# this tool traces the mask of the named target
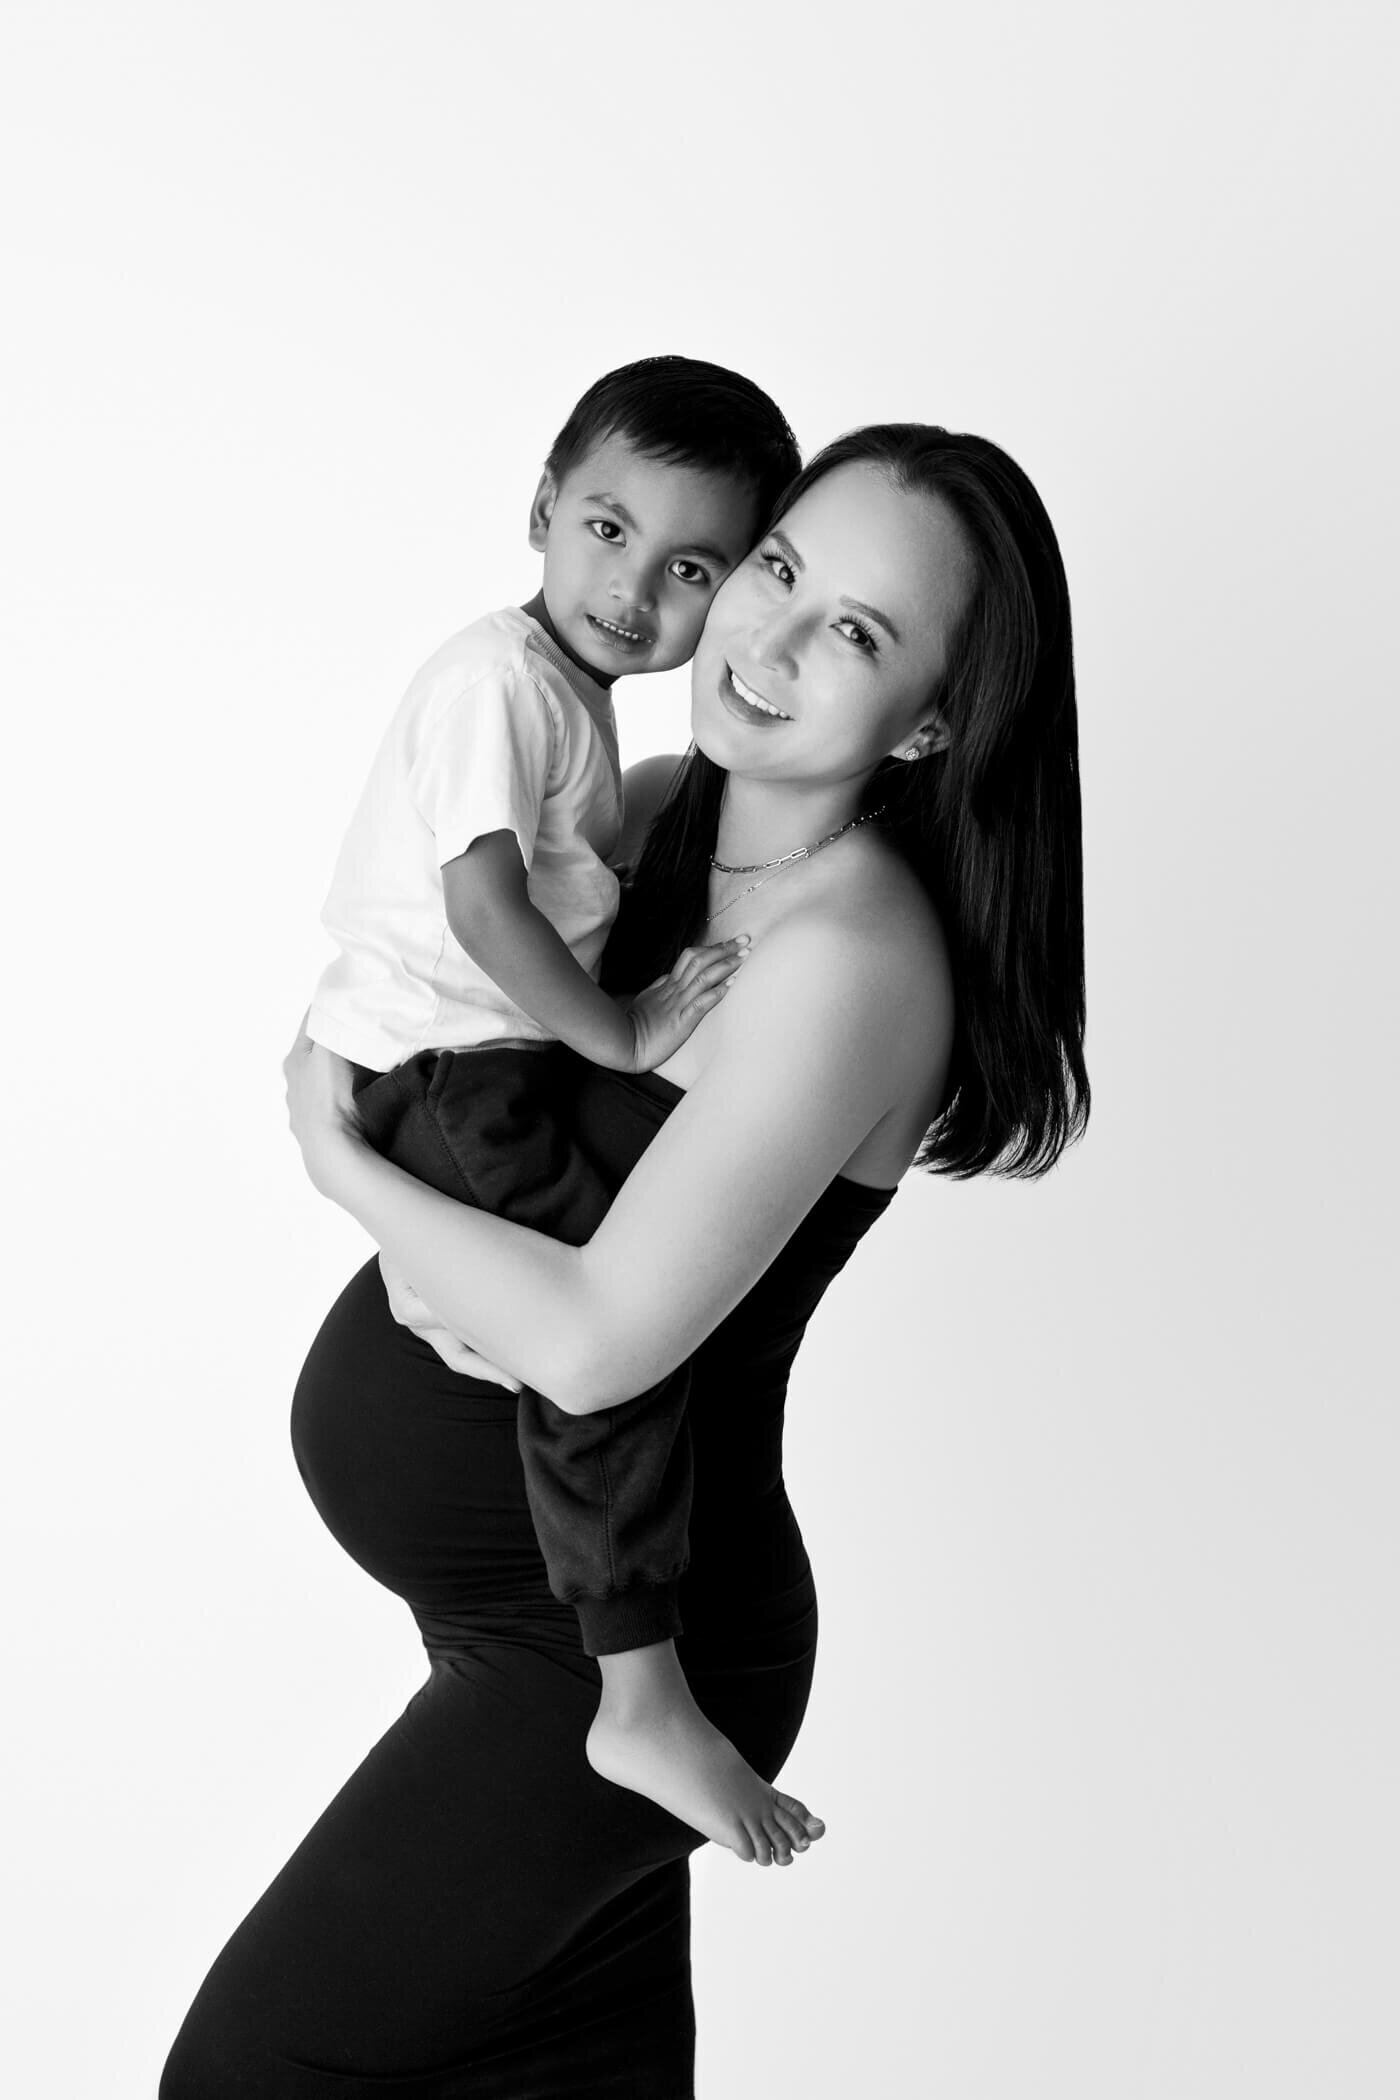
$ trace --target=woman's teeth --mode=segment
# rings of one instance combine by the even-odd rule
[[[776,707],[744,682],[730,666],[729,675],[734,689],[747,704],[765,713],[783,720],[793,719]]]

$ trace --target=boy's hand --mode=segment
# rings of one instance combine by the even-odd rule
[[[667,1061],[689,1037],[699,1022],[722,998],[749,948],[749,936],[742,935],[723,942],[684,950],[668,975],[659,979],[623,1006],[633,1030],[633,1056],[622,1069],[638,1072],[650,1071]]]

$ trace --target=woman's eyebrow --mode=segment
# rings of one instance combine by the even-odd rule
[[[896,626],[889,617],[874,607],[849,597],[843,597],[840,601],[842,605],[861,613],[883,628],[894,642],[900,643],[902,638]]]
[[[839,602],[844,606],[863,614],[884,629],[894,642],[901,643],[902,638],[894,622],[877,608],[848,596],[843,596]],[[804,565],[798,552],[785,534],[776,529],[767,537],[780,547],[789,566],[801,572]]]

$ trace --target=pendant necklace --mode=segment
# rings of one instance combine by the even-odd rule
[[[819,840],[768,862],[752,864],[724,864],[712,855],[709,864],[715,871],[727,874],[756,874],[761,879],[748,885],[707,917],[704,923],[707,927],[743,899],[772,880],[785,869],[811,857],[848,832],[880,817],[886,806],[882,806],[853,819]]]

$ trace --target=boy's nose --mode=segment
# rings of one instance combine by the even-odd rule
[[[610,598],[621,608],[626,608],[638,613],[645,613],[654,609],[657,595],[656,579],[650,569],[640,566],[634,568],[620,567],[614,571],[609,586]]]

